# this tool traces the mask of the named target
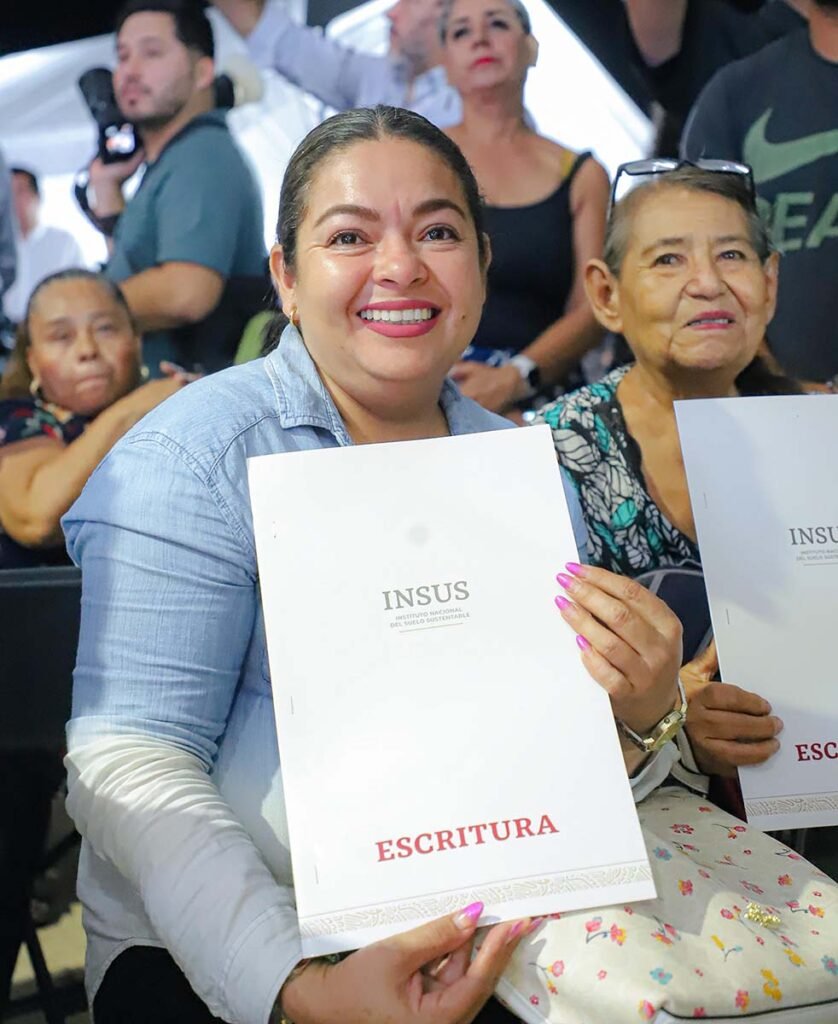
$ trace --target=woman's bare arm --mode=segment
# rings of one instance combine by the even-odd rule
[[[684,24],[688,0],[625,0],[626,11],[635,42],[646,64],[651,67],[657,66],[677,55],[681,48]]]
[[[588,160],[579,170],[572,184],[570,197],[573,223],[574,281],[565,308],[565,314],[539,335],[523,352],[537,363],[546,382],[551,383],[561,379],[578,363],[581,357],[601,340],[603,333],[592,312],[584,291],[584,268],[589,259],[601,257],[604,240],[605,222],[610,187],[607,173],[595,160]]]
[[[26,547],[46,547],[62,542],[60,519],[80,494],[89,476],[115,443],[144,415],[183,385],[186,379],[180,374],[146,384],[116,402],[99,415],[76,441],[69,445],[47,437],[37,437],[15,442],[0,449],[0,523],[12,538]]]

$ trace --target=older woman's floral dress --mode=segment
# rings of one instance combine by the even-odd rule
[[[623,366],[611,372],[601,380],[563,397],[542,409],[536,421],[550,425],[559,461],[569,474],[578,492],[589,535],[590,563],[633,577],[667,566],[701,569],[697,545],[668,521],[647,490],[642,470],[642,457],[639,447],[628,431],[617,395],[617,386],[631,367]]]

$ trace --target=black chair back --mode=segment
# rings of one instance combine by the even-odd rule
[[[69,566],[0,571],[0,749],[63,749],[66,724],[70,714],[73,670],[75,664],[80,617],[81,575],[77,568]]]

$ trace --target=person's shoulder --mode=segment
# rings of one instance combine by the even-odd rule
[[[585,161],[590,156],[589,152],[582,152],[574,150],[552,139],[540,134],[535,134],[532,141],[533,149],[540,162],[551,168],[560,182],[567,178],[578,164]]]
[[[568,183],[577,191],[608,190],[609,175],[591,150],[575,150],[543,136],[538,136],[541,158],[548,163],[555,174],[559,186]]]
[[[212,169],[218,166],[220,162],[227,166],[231,163],[247,166],[245,159],[229,127],[224,112],[219,110],[197,115],[170,144],[170,155],[180,161],[187,157],[194,162],[196,171]]]
[[[52,224],[42,224],[39,233],[41,239],[45,241],[54,242],[63,241],[67,239],[74,239],[74,236],[67,230]]]
[[[180,145],[202,145],[228,138],[233,139],[227,120],[225,112],[220,110],[214,110],[198,114],[188,122],[174,138],[171,142]]]
[[[618,385],[628,370],[629,366],[621,366],[611,371],[601,379],[562,396],[540,409],[537,421],[548,424],[554,431],[569,430],[573,431],[584,425],[594,414],[594,410],[603,405],[616,401],[616,393]]]
[[[82,250],[76,237],[72,232],[55,225],[45,225],[43,231],[42,244],[52,250],[59,249],[65,257],[69,255],[75,257],[80,264],[83,258]]]
[[[272,382],[265,368],[265,360],[261,358],[205,376],[181,389],[146,415],[117,445],[147,445],[168,451],[188,464],[201,475],[208,474],[219,459],[238,441],[246,448],[249,434],[267,419],[279,420],[279,408]]]
[[[717,71],[707,84],[704,94],[720,90],[728,91],[763,84],[786,72],[798,62],[807,48],[808,31],[804,28],[787,34],[767,43],[756,51],[731,62]]]
[[[32,416],[36,409],[36,400],[22,396],[14,396],[0,399],[0,444],[7,443],[6,436],[9,424]]]
[[[0,445],[8,444],[37,437],[43,437],[59,441],[71,441],[83,430],[86,420],[62,408],[28,396],[11,396],[0,401]]]
[[[464,395],[449,380],[443,386],[441,403],[448,418],[451,431],[454,435],[485,432],[516,427],[515,423],[505,417],[489,411],[472,399]]]

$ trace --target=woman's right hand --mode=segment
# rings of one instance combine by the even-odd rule
[[[123,412],[127,413],[131,422],[135,423],[166,399],[189,383],[197,379],[200,375],[187,372],[175,364],[164,361],[160,363],[160,369],[164,376],[141,385],[119,400]]]
[[[692,661],[682,667],[680,675],[688,700],[687,722],[685,729],[697,765],[702,772],[727,777],[735,776],[738,767],[763,763],[779,749],[777,737],[784,725],[779,718],[771,715],[771,705],[760,696],[734,685],[714,680],[720,667],[714,638],[705,650]]]
[[[496,925],[487,932],[476,956],[471,960],[472,943],[483,904],[478,904],[363,948],[334,965],[312,964],[282,987],[280,995],[283,1014],[296,1024],[367,1024],[380,1021],[389,1024],[470,1024],[491,995],[516,946],[531,926],[528,919]]]

